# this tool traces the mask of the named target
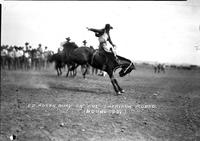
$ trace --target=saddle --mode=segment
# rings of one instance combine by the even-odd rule
[[[115,61],[115,57],[114,57],[113,53],[104,51],[94,50],[96,51],[92,54],[91,63],[92,64],[93,64],[95,56],[101,57],[100,58],[105,60],[105,64],[107,61],[107,60],[111,60]]]

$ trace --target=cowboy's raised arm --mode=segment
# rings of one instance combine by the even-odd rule
[[[101,29],[88,28],[88,27],[86,28],[90,31],[97,32],[101,32]]]

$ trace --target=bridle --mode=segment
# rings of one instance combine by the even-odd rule
[[[124,73],[126,73],[129,68],[130,68],[133,63],[132,60],[131,62],[127,68],[125,69]]]

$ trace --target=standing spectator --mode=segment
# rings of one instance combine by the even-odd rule
[[[44,68],[47,69],[49,65],[48,64],[48,59],[49,53],[48,48],[49,47],[45,46],[44,53]]]
[[[39,43],[37,50],[41,53],[43,53],[42,45],[40,44]]]
[[[29,43],[27,41],[25,44],[25,49],[27,52],[28,48]]]
[[[1,49],[1,65],[2,69],[4,69],[6,64],[6,57],[8,53],[6,46],[2,46]]]
[[[48,47],[46,45],[44,51],[45,52],[49,51],[48,50]]]

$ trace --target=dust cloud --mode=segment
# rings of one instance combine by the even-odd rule
[[[28,87],[39,89],[41,88],[44,89],[49,89],[49,84],[45,80],[43,76],[42,72],[34,71],[30,71],[29,74],[30,74],[28,78],[25,80],[24,79],[23,85],[27,86]]]

